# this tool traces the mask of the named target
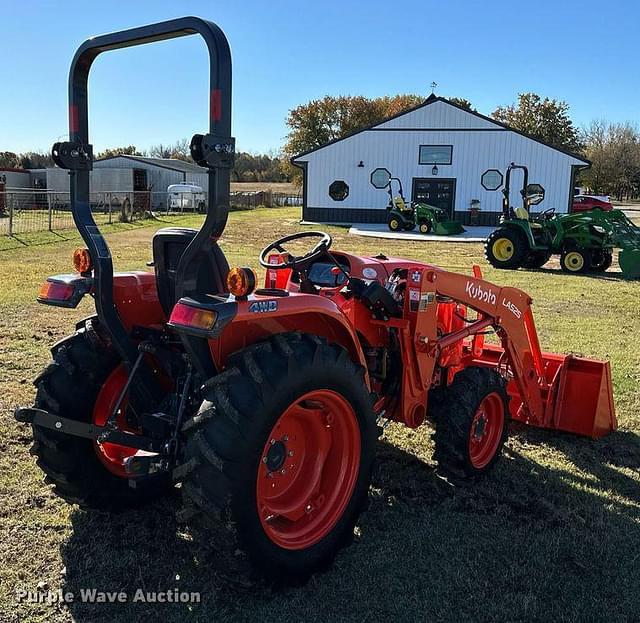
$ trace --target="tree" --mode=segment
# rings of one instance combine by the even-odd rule
[[[54,162],[50,153],[46,153],[31,151],[19,154],[19,162],[21,167],[25,169],[36,169],[52,167],[54,166]]]
[[[554,146],[577,151],[580,147],[579,134],[568,114],[569,107],[566,102],[548,98],[543,99],[535,93],[519,93],[517,104],[499,107],[492,113],[492,117],[498,121]]]
[[[135,145],[131,145],[124,147],[108,148],[103,151],[98,153],[97,159],[100,159],[112,157],[120,155],[135,155],[140,156],[144,155],[143,153],[138,151]]]
[[[640,192],[640,134],[636,126],[630,123],[622,123],[614,124],[601,120],[596,120],[583,130],[583,139],[585,146],[585,153],[592,163],[591,168],[580,173],[580,183],[589,187],[591,191],[597,194],[606,194],[615,195],[618,200],[637,197]]]
[[[448,101],[462,108],[474,112],[478,111],[474,108],[469,100],[465,98],[453,97],[449,97]]]
[[[291,167],[288,160],[296,154],[319,147],[331,141],[341,138],[366,127],[380,123],[388,118],[402,113],[424,102],[424,96],[409,94],[371,98],[361,96],[326,96],[320,100],[314,100],[290,110],[286,122],[290,130],[284,150],[286,161],[283,165],[286,175],[299,179],[299,169]]]
[[[232,171],[232,177],[233,181],[242,182],[280,182],[289,181],[289,177],[283,168],[283,160],[278,154],[265,154],[255,155],[244,152],[237,152],[234,167]]]
[[[176,140],[173,144],[166,145],[161,143],[150,147],[149,150],[150,157],[179,159],[186,161],[192,161],[190,154],[190,141],[186,138]]]
[[[13,152],[5,151],[0,152],[0,168],[19,168],[20,164],[18,155]]]

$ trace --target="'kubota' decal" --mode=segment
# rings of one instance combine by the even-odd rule
[[[249,312],[254,313],[258,313],[273,312],[278,310],[278,304],[276,300],[261,300],[259,301],[254,301],[249,307]]]
[[[470,281],[467,281],[465,288],[465,293],[469,296],[474,299],[491,304],[496,304],[496,294],[490,289],[483,289],[481,285]]]

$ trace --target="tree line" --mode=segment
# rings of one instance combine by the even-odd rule
[[[608,194],[620,199],[640,197],[640,132],[634,123],[612,123],[605,120],[595,120],[585,127],[579,128],[573,123],[567,102],[530,93],[520,93],[514,103],[496,108],[489,117],[556,147],[567,150],[591,161],[591,168],[580,172],[577,182],[596,194]],[[290,158],[407,111],[423,103],[425,97],[414,93],[374,98],[359,96],[329,96],[300,105],[289,111],[286,120],[289,131],[282,151],[265,154],[237,153],[231,181],[246,182],[267,182],[300,181],[300,170],[290,164]],[[189,140],[185,138],[170,144],[156,144],[145,150],[139,150],[133,145],[106,149],[96,154],[99,159],[120,154],[180,159],[190,162]],[[33,151],[20,154],[0,151],[0,167],[21,168],[42,168],[54,165],[50,155]],[[476,112],[471,102],[464,98],[452,97],[447,100],[465,109]]]
[[[580,172],[577,182],[596,194],[608,194],[620,199],[640,197],[640,133],[636,125],[631,123],[612,123],[601,120],[594,121],[587,127],[578,127],[573,123],[567,102],[530,93],[519,93],[515,103],[496,108],[491,114],[491,118],[551,145],[586,158],[592,162],[591,169]],[[287,160],[299,153],[319,147],[330,141],[344,137],[362,128],[379,123],[424,102],[424,97],[419,95],[400,95],[370,99],[359,96],[330,96],[301,105],[291,110],[287,118],[289,133],[283,150]],[[465,109],[477,112],[468,99],[452,97],[449,101]],[[291,176],[299,175],[296,168],[288,168]]]
[[[276,153],[260,154],[253,154],[246,152],[238,152],[236,157],[231,179],[238,182],[286,182],[291,180],[284,165],[282,157]],[[96,158],[100,159],[122,155],[144,156],[158,158],[169,158],[192,162],[189,147],[189,140],[185,138],[170,144],[159,144],[151,146],[148,150],[138,150],[135,145],[130,145],[105,149],[97,154]],[[35,169],[53,167],[54,161],[49,153],[37,152],[32,151],[18,154],[13,152],[5,151],[0,153],[0,168]]]

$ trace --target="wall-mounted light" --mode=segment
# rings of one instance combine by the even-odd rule
[[[362,160],[361,160],[357,166],[360,168],[364,168],[364,164]]]
[[[436,164],[434,164],[432,170],[432,175],[436,176],[437,174],[438,176],[438,168]]]

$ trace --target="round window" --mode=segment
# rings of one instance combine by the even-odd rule
[[[335,201],[342,201],[348,197],[349,193],[349,188],[345,181],[340,180],[336,180],[330,184],[329,189],[329,196]]]

